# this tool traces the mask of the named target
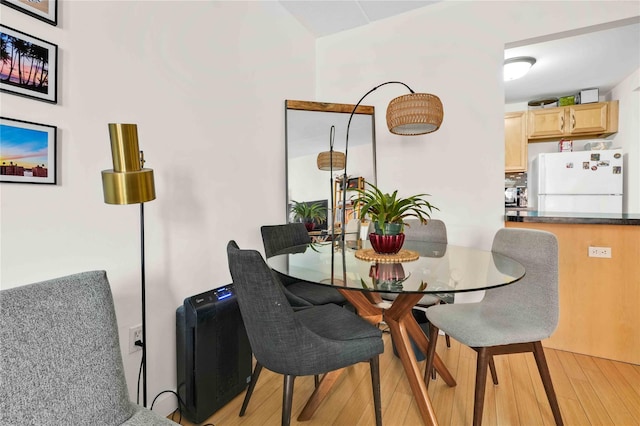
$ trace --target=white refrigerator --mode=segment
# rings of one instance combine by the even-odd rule
[[[529,178],[531,189],[530,199],[537,200],[537,210],[541,212],[594,213],[622,213],[623,181],[623,155],[621,149],[548,153],[539,154],[533,162],[533,169]]]

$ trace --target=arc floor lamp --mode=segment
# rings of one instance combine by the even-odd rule
[[[373,88],[360,98],[350,115],[346,131],[346,135],[343,182],[343,197],[342,201],[343,211],[341,222],[341,239],[344,244],[345,236],[347,179],[347,164],[349,133],[350,126],[353,116],[361,102],[371,93],[381,87],[390,84],[400,84],[406,87],[411,93],[397,97],[391,100],[387,108],[387,127],[391,133],[410,136],[427,134],[435,131],[440,128],[444,115],[442,103],[438,96],[426,93],[416,93],[405,83],[398,81],[388,81]]]
[[[109,123],[109,130],[113,165],[113,169],[102,171],[103,190],[105,204],[140,204],[140,231],[141,253],[141,289],[142,323],[142,339],[141,343],[142,357],[143,404],[147,408],[147,384],[146,321],[145,284],[144,207],[144,203],[156,199],[153,170],[144,167],[145,162],[143,152],[139,150],[137,130],[137,124],[119,124]]]

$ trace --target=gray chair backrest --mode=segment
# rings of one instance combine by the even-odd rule
[[[116,319],[110,287],[105,271],[92,271],[0,291],[0,425],[24,425],[28,424],[49,425],[120,425],[133,415],[134,409],[130,403],[123,370]]]
[[[258,251],[239,249],[235,241],[229,241],[227,248],[229,267],[241,313],[252,349],[258,362],[268,369],[281,374],[296,375],[310,375],[310,366],[318,366],[320,372],[327,372],[321,368],[325,363],[321,358],[326,356],[326,351],[319,349],[328,347],[326,340],[312,332],[295,318],[294,313],[284,294],[280,285]]]
[[[446,226],[443,221],[435,219],[429,219],[426,225],[424,225],[417,219],[408,219],[404,221],[406,223],[404,228],[405,240],[410,241],[424,241],[436,243],[446,244],[448,243]]]
[[[557,326],[559,311],[558,288],[558,247],[557,238],[551,233],[545,231],[525,229],[503,228],[496,233],[492,247],[492,251],[514,259],[525,266],[525,276],[518,282],[499,288],[487,290],[482,303],[499,305],[501,310],[506,311],[518,318],[525,319],[534,327],[551,335]]]
[[[299,222],[295,223],[291,223],[278,225],[266,225],[261,227],[261,231],[266,258],[270,258],[278,251],[288,247],[310,243],[311,239],[307,230],[304,224]]]

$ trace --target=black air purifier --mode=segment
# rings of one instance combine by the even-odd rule
[[[186,298],[176,312],[177,368],[178,395],[184,404],[181,408],[184,416],[193,423],[201,423],[245,389],[250,381],[252,364],[252,354],[232,284]]]

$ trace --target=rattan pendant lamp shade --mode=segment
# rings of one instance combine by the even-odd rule
[[[345,154],[341,152],[333,151],[326,151],[318,154],[317,159],[317,166],[319,170],[326,171],[337,170],[335,171],[341,170],[345,168]]]
[[[443,106],[441,101],[438,96],[432,94],[422,93],[411,93],[393,99],[389,104],[387,110],[387,125],[390,132],[399,135],[420,135],[430,133],[439,129],[443,119]]]

